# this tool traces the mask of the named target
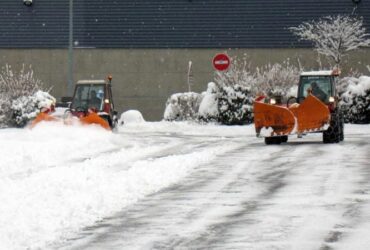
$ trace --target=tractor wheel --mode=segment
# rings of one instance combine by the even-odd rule
[[[329,128],[327,130],[323,132],[323,142],[326,143],[338,143],[340,142],[341,132],[341,128],[340,121],[339,117],[337,113],[333,113],[331,116],[331,119]]]
[[[282,142],[281,139],[281,137],[277,137],[279,136],[275,137],[265,137],[265,143],[266,145],[279,144]]]
[[[340,127],[340,141],[343,141],[344,139],[344,118],[342,113],[340,116],[340,123],[339,121]]]
[[[288,136],[281,136],[280,139],[282,143],[286,143],[288,140]]]

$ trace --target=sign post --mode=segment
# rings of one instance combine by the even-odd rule
[[[216,70],[220,71],[224,71],[228,69],[230,65],[231,61],[228,55],[224,53],[219,53],[221,54],[217,54],[213,59],[213,66]]]

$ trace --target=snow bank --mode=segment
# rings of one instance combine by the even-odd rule
[[[4,157],[0,163],[0,199],[2,203],[0,207],[0,225],[0,249],[44,249],[66,238],[70,237],[84,226],[91,225],[95,222],[120,210],[124,207],[151,193],[155,192],[178,181],[199,165],[211,161],[219,153],[230,150],[227,146],[217,146],[183,154],[154,158],[149,157],[157,152],[173,149],[177,140],[148,142],[143,137],[127,139],[127,135],[108,132],[98,126],[64,126],[58,123],[42,123],[33,129],[6,129],[0,130],[0,151]],[[160,126],[165,132],[171,123],[158,123],[154,125],[149,123],[129,124],[124,129],[130,128],[142,129],[146,127],[148,132]],[[187,127],[188,131],[199,131],[199,126],[173,124],[173,131]],[[143,133],[138,130],[138,135]]]
[[[203,93],[202,92],[203,98],[200,104],[198,114],[200,119],[207,121],[217,120],[218,114],[219,114],[218,109],[218,105],[217,92],[219,91],[215,83],[214,82],[210,82],[207,87],[207,91]]]

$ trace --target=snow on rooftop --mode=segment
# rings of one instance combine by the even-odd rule
[[[324,70],[320,71],[313,71],[303,72],[302,71],[301,76],[328,76],[332,75],[332,72],[334,71],[330,70]]]
[[[76,83],[79,84],[105,84],[105,80],[80,80]]]

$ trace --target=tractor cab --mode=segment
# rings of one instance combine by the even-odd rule
[[[111,82],[112,78],[109,76],[108,81],[102,80],[79,80],[76,84],[69,111],[71,112],[73,116],[77,116],[79,118],[85,117],[88,113],[92,111],[98,114],[102,118],[108,122],[110,127],[112,128],[115,126],[117,119],[117,113],[114,109],[114,105],[112,95]]]
[[[302,103],[307,96],[311,94],[318,98],[319,100],[328,105],[334,101],[333,99],[336,95],[336,76],[338,76],[339,72],[335,70],[333,71],[317,71],[305,72],[301,73],[300,78],[297,97],[298,103]]]

